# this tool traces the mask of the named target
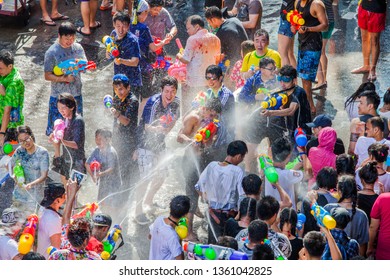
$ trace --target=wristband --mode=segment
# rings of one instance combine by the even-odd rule
[[[299,152],[299,154],[300,156],[305,155],[307,154],[304,152]]]

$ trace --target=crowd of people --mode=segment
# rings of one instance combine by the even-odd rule
[[[358,23],[362,33],[363,67],[352,70],[352,74],[368,74],[368,78],[344,104],[350,120],[350,141],[347,148],[332,127],[332,118],[326,114],[317,115],[312,92],[328,88],[326,76],[328,63],[326,48],[334,27],[333,9],[337,9],[338,0],[285,0],[281,5],[277,50],[269,49],[270,37],[266,26],[261,26],[263,8],[261,0],[205,1],[204,13],[188,17],[185,24],[188,37],[184,47],[176,54],[176,61],[186,66],[185,78],[181,80],[169,75],[166,67],[156,67],[155,61],[166,56],[165,46],[177,35],[178,30],[174,20],[164,5],[181,4],[174,1],[152,0],[101,2],[100,11],[112,10],[113,29],[110,35],[118,50],[118,56],[106,51],[106,57],[113,61],[112,95],[105,96],[105,105],[113,120],[111,128],[101,127],[95,131],[96,148],[88,155],[85,150],[86,126],[83,117],[82,78],[74,68],[59,74],[55,67],[66,61],[88,60],[83,47],[75,41],[76,33],[88,36],[102,24],[95,19],[98,4],[96,0],[80,2],[84,26],[76,28],[57,8],[57,1],[52,1],[52,13],[49,17],[46,1],[41,1],[43,24],[57,26],[56,20],[65,20],[58,26],[58,40],[44,53],[44,78],[51,83],[46,134],[55,151],[51,158],[46,148],[37,143],[31,128],[27,126],[23,112],[25,84],[15,64],[13,53],[6,50],[0,50],[0,145],[3,149],[1,186],[0,193],[9,203],[2,211],[0,226],[0,260],[22,259],[77,260],[115,259],[115,248],[121,235],[121,224],[113,226],[111,216],[116,209],[127,209],[129,190],[135,189],[136,211],[130,215],[141,226],[150,225],[150,260],[208,258],[203,254],[188,249],[183,242],[201,243],[194,227],[194,216],[207,220],[207,240],[202,241],[218,252],[219,248],[241,252],[246,258],[299,260],[322,259],[344,260],[361,259],[390,259],[390,225],[389,206],[390,194],[389,119],[390,89],[383,96],[383,107],[375,86],[380,32],[384,30],[386,2],[381,0],[361,0],[358,12]],[[173,189],[174,196],[169,203],[169,216],[152,216],[156,209],[154,198],[167,176],[167,166],[160,163],[172,153],[166,146],[165,139],[175,126],[179,127],[176,139],[184,153],[181,165],[185,185],[183,194]],[[91,209],[77,216],[77,195],[86,173],[98,187],[98,212]],[[267,143],[268,154],[259,155],[260,143]],[[26,249],[25,234],[37,237]],[[60,173],[60,180],[54,180],[48,175],[50,171]],[[299,41],[298,54],[294,54],[293,48],[296,35]],[[207,204],[206,212],[202,213],[199,200]],[[294,17],[303,18],[303,24],[298,23]]]

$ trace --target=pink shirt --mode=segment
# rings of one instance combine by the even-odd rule
[[[376,252],[376,260],[390,260],[390,193],[384,193],[379,195],[374,204],[371,211],[371,218],[380,220],[380,228],[378,236],[378,242]]]
[[[242,60],[240,60],[236,62],[233,68],[230,76],[231,80],[235,82],[236,84],[236,89],[237,89],[244,86],[245,82],[246,81],[242,78],[240,70],[241,70],[242,64]]]
[[[205,73],[206,69],[209,65],[216,64],[217,59],[220,54],[221,46],[219,38],[205,29],[200,29],[197,33],[189,37],[187,41],[183,56],[184,59],[188,61],[187,68],[186,82],[188,86],[192,87],[196,87],[207,86],[207,82],[205,78]]]

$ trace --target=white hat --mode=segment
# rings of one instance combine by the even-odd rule
[[[149,9],[149,4],[144,0],[140,0],[138,4],[137,11],[137,13],[140,13],[145,11]]]

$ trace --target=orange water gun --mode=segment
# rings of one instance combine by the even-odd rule
[[[89,218],[91,218],[95,212],[98,208],[98,204],[95,202],[91,203],[87,203],[85,207],[78,213],[72,216],[73,221],[74,220],[78,218],[84,217]]]
[[[292,10],[288,12],[285,10],[283,10],[283,13],[286,14],[286,19],[296,30],[300,30],[298,29],[305,24],[305,20],[303,19],[302,14],[297,11],[299,10]]]
[[[34,242],[35,232],[38,221],[38,216],[35,214],[31,214],[27,219],[27,224],[22,233],[19,240],[18,245],[18,249],[19,253],[24,255],[31,251]]]
[[[203,128],[199,130],[198,131],[195,136],[195,142],[197,143],[201,143],[201,142],[205,143],[206,142],[214,136],[217,132],[219,125],[219,121],[216,119],[213,120],[213,121],[208,124]]]

